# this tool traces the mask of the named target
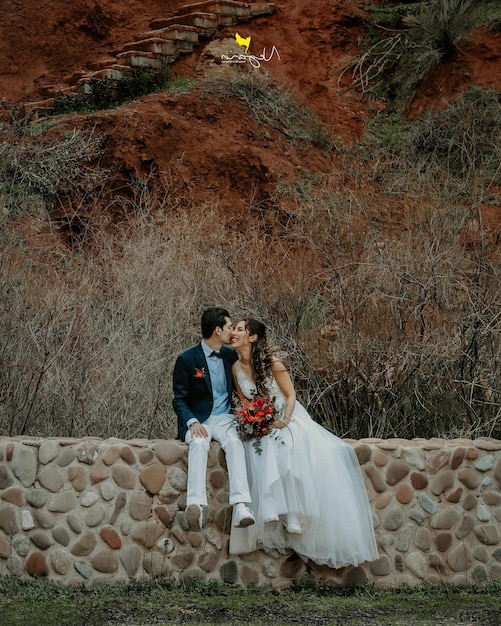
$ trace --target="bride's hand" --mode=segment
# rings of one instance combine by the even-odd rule
[[[291,419],[290,417],[288,418],[283,418],[275,421],[274,423],[274,427],[280,429],[287,427],[290,423]]]

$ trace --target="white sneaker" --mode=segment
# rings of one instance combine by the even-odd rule
[[[253,514],[249,507],[242,503],[238,503],[235,507],[233,523],[234,527],[241,528],[245,528],[255,523],[255,519]]]
[[[201,505],[194,503],[196,504],[191,504],[186,507],[185,514],[186,520],[188,524],[190,530],[195,531],[201,531],[203,524],[203,511]]]
[[[286,518],[285,524],[287,532],[294,534],[300,534],[303,532],[298,518],[297,516],[292,514],[288,514]]]

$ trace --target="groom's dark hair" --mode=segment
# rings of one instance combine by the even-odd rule
[[[230,318],[229,312],[225,309],[216,307],[207,310],[202,314],[201,323],[202,337],[206,339],[210,338],[217,327],[223,328],[226,323],[226,318]]]

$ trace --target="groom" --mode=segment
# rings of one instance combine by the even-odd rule
[[[237,527],[247,527],[255,522],[253,514],[246,504],[251,502],[248,484],[244,449],[231,415],[231,401],[233,388],[231,368],[237,357],[235,351],[227,347],[231,340],[232,324],[228,311],[221,308],[210,308],[203,313],[201,323],[203,340],[177,357],[173,375],[173,406],[178,418],[178,438],[189,444],[186,518],[191,530],[201,530],[203,515],[202,507],[207,505],[206,482],[206,472],[209,447],[212,439],[218,441],[226,454],[230,489],[229,501],[234,507],[233,524]]]

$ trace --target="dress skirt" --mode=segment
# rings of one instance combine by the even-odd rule
[[[261,455],[256,450],[252,441],[244,442],[252,504],[257,523],[247,528],[231,528],[230,553],[235,554],[246,554],[258,549],[268,552],[275,550],[282,553],[293,551],[305,559],[337,569],[350,564],[355,565],[378,558],[372,515],[362,474],[356,454],[351,446],[313,421],[303,406],[298,401],[288,427],[273,430],[271,434],[261,439]],[[287,532],[284,523],[288,514],[296,515],[303,531],[300,535]]]

